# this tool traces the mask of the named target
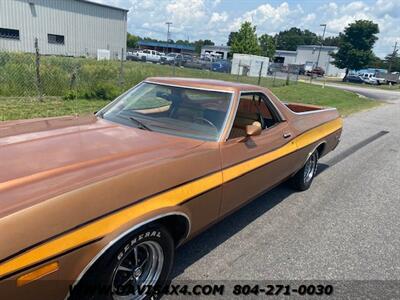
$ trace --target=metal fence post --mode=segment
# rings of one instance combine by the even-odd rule
[[[239,81],[240,69],[241,65],[241,61],[239,60],[238,66],[237,77],[237,81]]]
[[[121,54],[120,71],[119,82],[121,87],[123,86],[124,82],[123,66],[124,62],[124,48],[121,49]]]
[[[261,82],[262,71],[264,62],[262,60],[259,72],[258,83],[259,86]]]
[[[35,38],[34,47],[35,45],[35,61],[36,77],[36,81],[38,93],[38,97],[39,101],[43,101],[43,90],[41,78],[40,73],[40,53],[38,45],[38,38]]]
[[[273,87],[275,87],[276,71],[274,71],[273,74]]]

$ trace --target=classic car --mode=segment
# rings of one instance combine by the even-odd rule
[[[99,299],[100,294],[106,299],[143,299],[144,295],[137,292],[143,286],[152,286],[146,297],[162,288],[170,276],[174,261],[174,249],[269,189],[287,180],[298,190],[307,190],[316,175],[318,159],[334,149],[340,140],[342,121],[336,109],[281,102],[268,89],[251,85],[210,80],[175,78],[148,78],[120,96],[93,116],[80,117],[76,116],[1,122],[0,129],[0,294],[2,299]]]

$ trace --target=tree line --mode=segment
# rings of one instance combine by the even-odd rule
[[[329,54],[333,57],[333,64],[339,68],[346,69],[346,76],[350,70],[357,70],[368,67],[387,69],[392,72],[396,71],[400,73],[400,58],[397,50],[390,53],[382,60],[373,53],[373,47],[378,39],[379,25],[369,20],[357,20],[346,27],[339,35],[323,38],[315,33],[307,29],[303,30],[296,27],[281,31],[273,36],[265,33],[259,36],[257,35],[256,28],[252,23],[247,21],[241,24],[240,30],[229,33],[227,45],[231,47],[231,53],[237,53],[259,55],[273,58],[277,49],[295,51],[298,45],[314,45],[335,46],[339,48],[338,52]],[[184,40],[176,40],[177,44],[191,45],[195,47],[195,52],[200,53],[202,47],[206,45],[214,45],[214,42],[208,39],[191,42]],[[159,41],[151,38],[142,38],[128,33],[128,48],[135,48],[139,40]]]
[[[195,51],[196,53],[200,53],[203,46],[210,45],[215,45],[215,43],[208,39],[203,40],[201,39],[193,42],[189,42],[188,40],[175,40],[177,41],[171,40],[168,42],[173,43],[184,45],[188,45],[193,46],[195,47]],[[142,37],[128,33],[127,36],[127,48],[130,49],[134,49],[138,47],[138,42],[142,40],[145,41],[161,42],[165,43],[167,41],[159,40],[147,37]]]

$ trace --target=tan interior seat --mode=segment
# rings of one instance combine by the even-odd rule
[[[254,125],[259,127],[263,126],[261,124],[258,120],[259,120],[259,115],[256,113],[250,113],[238,112],[234,121],[234,123],[230,134],[230,138],[243,137],[246,135],[246,126],[249,125]]]

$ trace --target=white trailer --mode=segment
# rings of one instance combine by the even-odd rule
[[[238,75],[242,75],[246,76],[257,77],[261,74],[262,77],[267,77],[267,73],[269,64],[269,59],[268,57],[246,54],[239,54],[235,53],[233,56],[231,74]]]

